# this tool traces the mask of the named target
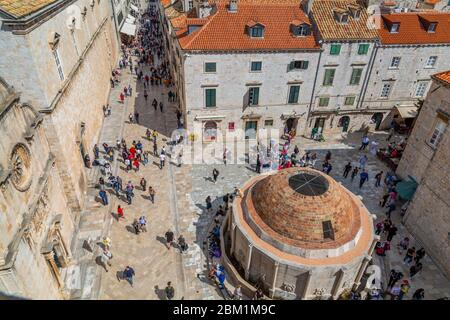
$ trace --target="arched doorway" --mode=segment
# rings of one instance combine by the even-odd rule
[[[217,137],[217,123],[214,121],[206,121],[204,125],[204,131],[203,136],[205,141],[215,141]]]
[[[343,116],[339,119],[338,126],[338,127],[342,127],[342,132],[347,132],[348,130],[349,125],[350,121],[350,117],[348,116]]]
[[[378,130],[380,126],[383,119],[383,113],[377,112],[378,113],[374,113],[371,119],[372,123],[375,123],[375,130]]]

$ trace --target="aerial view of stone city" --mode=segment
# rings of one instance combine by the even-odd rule
[[[0,0],[0,300],[157,300],[215,300],[240,300],[242,304],[278,303],[282,300],[447,300],[450,296],[450,0]]]

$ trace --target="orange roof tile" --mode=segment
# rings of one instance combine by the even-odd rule
[[[425,12],[418,12],[398,13],[386,14],[382,15],[383,22],[381,27],[378,31],[382,44],[425,44],[446,43],[450,43],[450,13],[443,13],[435,11],[427,11]],[[424,21],[433,22],[437,22],[437,24],[435,32],[427,32],[424,26]],[[397,33],[390,33],[388,26],[394,22],[401,24]]]
[[[432,76],[433,78],[443,82],[447,84],[450,84],[450,70],[436,74]]]
[[[0,0],[0,9],[13,16],[17,17],[17,18],[28,15],[39,10],[48,5],[52,3],[56,2],[56,0]]]
[[[424,2],[427,4],[433,4],[433,5],[438,3],[442,0],[425,0]]]
[[[325,40],[374,40],[378,38],[377,31],[368,28],[366,22],[368,18],[368,14],[366,9],[362,2],[353,0],[315,0],[312,7],[313,16],[319,30],[321,38]],[[339,12],[349,12],[348,23],[340,23],[335,19],[334,11]],[[356,6],[361,9],[359,19],[354,19],[350,14],[349,6],[353,8]]]
[[[186,50],[249,50],[292,49],[318,49],[319,47],[315,40],[313,35],[302,37],[293,37],[290,26],[293,20],[299,20],[311,24],[307,16],[300,7],[299,0],[240,0],[238,3],[238,8],[237,12],[228,12],[228,0],[214,0],[213,2],[217,7],[217,11],[207,18],[208,21],[199,29],[195,33],[187,34],[186,32],[178,36],[181,47]],[[264,37],[260,39],[252,39],[246,32],[246,25],[252,20],[265,26]]]
[[[161,2],[164,8],[165,7],[166,7],[170,5],[171,4],[171,0],[161,0]]]

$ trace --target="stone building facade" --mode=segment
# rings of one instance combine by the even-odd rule
[[[421,109],[396,172],[403,178],[413,177],[419,184],[404,218],[404,223],[408,229],[424,247],[427,252],[446,274],[450,278],[450,199],[449,195],[450,177],[450,132],[449,128],[450,110],[450,71],[434,75],[429,93]]]
[[[379,117],[375,119],[376,127],[382,129],[389,128],[391,121],[395,118],[396,112],[390,112],[395,108],[409,110],[417,109],[416,105],[419,99],[424,99],[430,88],[432,74],[450,69],[450,62],[448,58],[450,50],[450,36],[448,25],[449,13],[445,14],[433,12],[410,12],[406,13],[396,13],[381,15],[381,27],[378,31],[380,38],[380,43],[377,47],[375,57],[368,84],[363,97],[362,109],[377,111]],[[402,121],[412,121],[411,117]]]
[[[362,276],[370,260],[376,241],[373,229],[372,217],[359,199],[327,175],[313,169],[304,169],[293,168],[253,178],[242,187],[243,197],[235,199],[232,208],[222,226],[222,242],[223,262],[230,278],[241,284],[246,294],[255,291],[254,286],[262,287],[268,297],[286,299],[336,299],[344,290],[358,287]]]
[[[10,242],[27,230],[22,222],[31,211],[27,212],[25,205],[37,202],[29,196],[47,192],[50,197],[42,202],[45,213],[39,213],[37,219],[49,218],[44,223],[53,223],[55,230],[62,228],[53,235],[64,239],[64,245],[58,248],[70,255],[81,212],[85,202],[88,180],[83,159],[97,142],[103,118],[102,105],[107,103],[110,87],[111,72],[118,58],[118,45],[111,16],[111,7],[108,1],[91,1],[87,0],[71,1],[49,1],[36,2],[20,1],[12,7],[9,1],[0,1],[0,51],[0,74],[6,83],[20,93],[21,104],[28,106],[39,115],[39,137],[21,153],[30,155],[31,161],[48,161],[49,165],[37,162],[34,166],[33,183],[39,180],[41,175],[49,181],[47,188],[44,180],[38,185],[46,190],[30,189],[25,193],[14,188],[6,189],[10,194],[0,204],[19,212],[11,212],[8,233],[11,237],[4,239],[4,247],[14,247],[16,242]],[[1,156],[6,160],[10,158],[12,148],[18,143],[17,139],[24,134],[15,130],[27,131],[25,120],[19,120],[24,124],[15,129],[3,121],[0,129],[11,137],[1,141],[5,146]],[[23,295],[44,298],[58,298],[56,287],[52,289],[52,281],[45,281],[29,283],[30,287],[20,291]],[[52,234],[42,227],[42,234],[36,235],[34,253],[44,249],[44,236]],[[64,258],[57,263],[62,278],[69,259]],[[18,247],[18,258],[23,256],[27,247]],[[16,112],[4,115],[10,117],[24,117]],[[39,268],[32,274],[40,274]],[[40,293],[31,291],[43,289]]]
[[[0,208],[2,213],[0,217],[0,291],[16,296],[31,297],[38,299],[59,299],[65,297],[63,289],[64,268],[70,263],[72,239],[76,228],[73,214],[68,205],[67,197],[63,191],[63,184],[57,168],[55,156],[51,151],[45,132],[42,115],[31,105],[20,101],[19,94],[2,79],[0,78],[0,151]]]
[[[281,1],[261,0],[174,1],[162,0],[160,6],[168,50],[179,97],[180,107],[184,112],[186,128],[192,131],[195,127],[212,132],[217,128],[221,129],[254,127],[263,128],[268,124],[283,132],[291,113],[293,119],[288,121],[296,124],[297,134],[309,137],[314,126],[327,135],[345,132],[386,129],[399,113],[396,107],[413,107],[428,92],[431,73],[447,70],[449,60],[444,58],[450,51],[448,35],[445,26],[450,14],[432,12],[392,13],[388,10],[378,17],[379,26],[371,27],[371,18],[367,11],[367,1],[343,0],[285,0]],[[303,17],[297,21],[300,27],[303,18],[316,42],[316,48],[308,47],[304,42],[286,50],[288,41],[279,42],[275,48],[268,45],[269,33],[256,45],[243,41],[250,19],[245,13],[251,7],[255,17],[265,16],[267,20],[279,15],[287,8]],[[256,79],[254,83],[260,85],[261,107],[245,107],[246,93],[245,86],[250,87],[249,76]],[[299,103],[295,105],[286,104],[287,91],[292,77],[301,84]],[[217,85],[216,95],[217,105],[213,108],[205,108],[205,92],[210,84]],[[308,69],[296,71],[297,77],[284,68],[285,61],[309,61]],[[257,74],[249,72],[249,61],[264,58],[264,66],[259,74],[265,76],[264,83],[258,80]],[[387,20],[400,19],[403,25],[397,34],[389,34]],[[216,73],[205,74],[205,63],[215,61],[220,58]],[[292,27],[271,29],[281,37],[292,36]],[[390,81],[395,83],[386,98],[381,96],[384,84]],[[427,32],[422,25],[427,25],[427,16],[430,23],[439,22],[435,32]],[[393,57],[401,57],[401,66],[390,68]],[[437,62],[430,68],[424,66],[430,57],[437,57]],[[220,22],[224,26],[219,33],[214,26]],[[239,24],[242,32],[231,32]],[[289,19],[291,13],[285,13],[282,19]],[[246,112],[253,112],[250,120]],[[266,101],[266,96],[274,96]],[[225,16],[229,20],[221,21]],[[223,47],[217,45],[220,40]]]

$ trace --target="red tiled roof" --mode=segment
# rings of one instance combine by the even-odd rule
[[[446,83],[446,84],[450,84],[450,70],[443,72],[433,75],[432,77],[436,79]]]
[[[424,2],[427,4],[433,4],[433,5],[438,3],[442,0],[425,0]]]
[[[186,50],[242,50],[287,49],[318,49],[319,47],[312,34],[304,37],[295,37],[291,32],[290,26],[293,20],[299,20],[311,24],[308,18],[301,8],[298,0],[244,0],[238,2],[238,8],[237,12],[228,12],[228,0],[216,0],[214,2],[217,7],[217,12],[208,17],[208,22],[201,28],[195,32],[190,34],[184,33],[180,36],[178,36],[181,47]],[[257,23],[265,26],[264,34],[264,38],[252,39],[246,32],[247,28],[246,25],[252,20]]]
[[[450,43],[450,13],[443,13],[435,11],[428,11],[424,12],[418,12],[398,13],[386,14],[382,15],[382,26],[378,30],[382,44],[423,44],[446,43]],[[424,27],[424,21],[433,22],[437,22],[437,26],[435,32],[428,32]],[[388,25],[394,23],[392,22],[400,23],[400,25],[398,33],[390,33]]]

